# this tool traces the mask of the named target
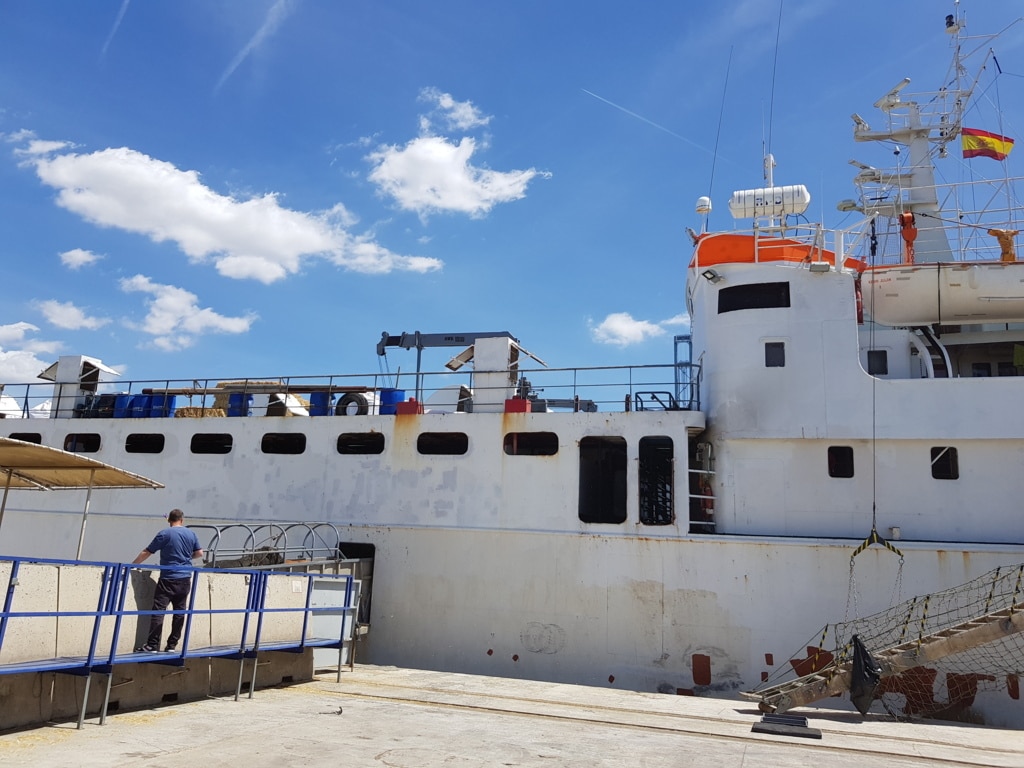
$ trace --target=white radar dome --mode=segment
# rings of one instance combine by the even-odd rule
[[[805,185],[788,185],[737,191],[733,193],[728,205],[733,218],[777,217],[804,213],[810,204],[810,195]]]
[[[712,209],[712,203],[710,197],[702,196],[697,199],[696,206],[696,214],[705,215],[710,213]]]

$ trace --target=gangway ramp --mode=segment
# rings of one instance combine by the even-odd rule
[[[898,632],[898,641],[886,647],[867,647],[881,671],[880,689],[886,688],[886,680],[920,667],[927,667],[957,654],[979,650],[1012,639],[1024,630],[1024,565],[1010,569],[1000,569],[958,588],[914,599],[879,616],[903,613],[904,617]],[[849,635],[843,648],[834,654],[809,647],[809,658],[793,663],[796,669],[810,668],[810,672],[797,678],[740,694],[748,700],[757,701],[762,712],[780,713],[850,691],[853,671],[853,634]],[[952,623],[931,617],[929,611],[936,608],[940,597],[946,601],[945,613],[962,612],[966,606],[955,601],[958,592],[980,595],[980,605],[991,608],[1001,604],[1000,608]],[[869,627],[876,617],[870,617],[848,625],[852,629]],[[1009,658],[1005,663],[1014,669],[1019,669],[1019,659]],[[838,627],[825,627],[837,635],[844,630]]]
[[[93,675],[101,675],[106,686],[99,710],[101,724],[105,722],[115,669],[124,669],[125,684],[144,677],[138,665],[161,665],[201,676],[192,682],[195,695],[227,692],[222,674],[214,681],[213,662],[203,665],[203,660],[225,659],[237,661],[237,678],[233,681],[236,700],[241,694],[246,668],[251,662],[250,698],[253,694],[261,654],[274,651],[300,655],[311,649],[336,649],[340,676],[344,650],[350,651],[355,638],[359,586],[351,573],[277,572],[268,570],[195,568],[186,609],[160,613],[185,615],[184,629],[179,647],[175,652],[135,653],[149,626],[153,585],[160,566],[32,558],[0,558],[0,585],[7,587],[0,619],[0,675],[33,675],[50,672],[76,676],[86,679],[77,716],[80,728],[85,717]],[[329,583],[336,598],[326,607],[316,604],[317,585]],[[0,728],[24,724],[16,706],[6,707]],[[149,692],[160,702],[159,688]]]

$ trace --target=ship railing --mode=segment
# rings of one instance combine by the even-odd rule
[[[336,525],[329,523],[292,522],[288,523],[269,523],[189,524],[197,533],[208,532],[207,544],[204,548],[204,564],[214,568],[271,568],[287,563],[296,563],[317,560],[344,559],[339,531]]]
[[[897,131],[925,129],[945,132],[948,136],[951,124],[956,124],[965,103],[966,93],[956,88],[944,88],[936,91],[902,92],[898,94],[898,101],[876,118],[885,123],[885,130]],[[869,122],[874,122],[875,117],[869,117]]]
[[[871,215],[843,229],[830,229],[819,223],[795,222],[788,219],[773,224],[763,223],[751,229],[735,230],[736,234],[754,235],[754,258],[755,262],[787,260],[791,259],[794,248],[805,253],[800,262],[805,265],[821,261],[831,262],[838,261],[842,267],[847,267],[845,260],[853,256],[861,243],[868,240]],[[700,271],[701,266],[699,261],[693,265]]]
[[[385,373],[248,379],[138,380],[99,383],[96,392],[60,398],[60,388],[48,383],[6,384],[5,395],[18,404],[2,413],[5,418],[107,418],[122,419],[171,417],[252,416],[305,416],[395,414],[396,404],[412,397],[433,411],[470,411],[474,402],[502,400],[504,394],[474,385],[474,378],[485,371],[462,370],[455,372],[448,370],[407,375]],[[668,410],[699,410],[699,365],[683,361],[669,364],[559,368],[513,368],[507,372],[507,396],[531,399],[534,411],[577,410],[623,411],[632,409],[638,392],[662,391],[671,393],[674,405]],[[9,429],[9,434],[32,440],[31,430]]]
[[[993,179],[981,178],[923,188],[887,183],[864,182],[859,184],[862,208],[879,212],[876,225],[876,253],[873,260],[869,260],[867,247],[860,255],[873,265],[898,265],[904,262],[905,245],[896,215],[930,198],[938,208],[937,213],[915,211],[916,227],[942,227],[946,232],[951,251],[930,251],[922,238],[915,241],[915,261],[919,263],[937,261],[1001,261],[1003,256],[1003,249],[994,233],[1008,232],[1013,239],[1015,260],[1024,260],[1023,238],[1018,235],[1024,231],[1024,205],[1013,193],[1024,181],[1024,177],[1002,177]],[[897,170],[881,170],[883,178],[896,174]]]
[[[235,699],[240,698],[246,660],[253,659],[249,698],[253,697],[260,651],[302,652],[314,648],[337,648],[339,680],[346,648],[353,650],[359,596],[358,581],[350,574],[276,572],[251,569],[222,569],[192,568],[191,588],[185,609],[157,611],[132,606],[151,605],[153,578],[163,566],[41,558],[0,557],[0,580],[7,588],[0,619],[0,675],[51,672],[83,676],[86,682],[77,725],[83,727],[92,674],[106,675],[106,688],[99,723],[105,722],[114,667],[131,663],[158,663],[182,667],[189,658],[226,658],[240,661]],[[148,618],[156,614],[185,616],[180,646],[172,652],[136,652],[148,631]],[[313,594],[324,595],[323,584],[334,599],[330,605],[314,605]]]

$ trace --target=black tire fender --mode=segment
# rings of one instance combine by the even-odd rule
[[[339,401],[335,409],[335,415],[367,415],[369,408],[367,399],[363,394],[357,393],[346,393]]]

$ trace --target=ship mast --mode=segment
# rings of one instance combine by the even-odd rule
[[[945,17],[946,32],[952,36],[953,58],[948,83],[936,92],[903,96],[902,92],[911,83],[910,78],[904,78],[873,104],[885,115],[885,127],[875,130],[857,113],[853,114],[855,140],[859,142],[881,142],[895,144],[896,170],[883,170],[855,161],[850,162],[860,169],[854,180],[861,191],[861,202],[843,201],[839,210],[858,210],[894,220],[908,242],[905,260],[917,263],[950,261],[954,259],[946,229],[943,224],[935,177],[934,156],[947,157],[947,144],[960,136],[963,115],[977,81],[967,79],[962,61],[961,32],[965,24],[958,12]],[[905,151],[907,160],[900,162]]]

